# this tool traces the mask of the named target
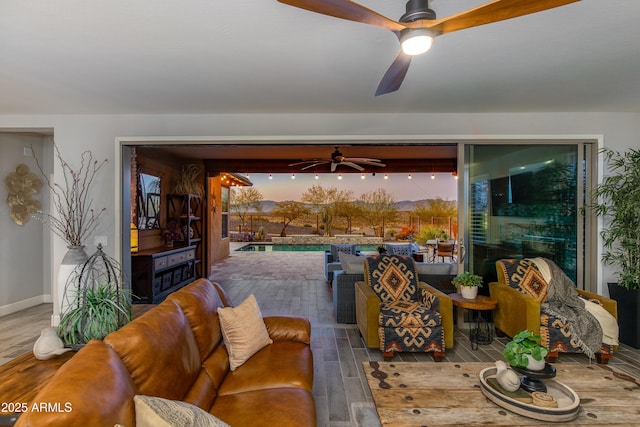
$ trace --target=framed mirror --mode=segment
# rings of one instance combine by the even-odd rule
[[[161,188],[160,184],[161,182],[161,177],[143,173],[138,173],[137,194],[138,220],[137,226],[139,230],[160,229]]]

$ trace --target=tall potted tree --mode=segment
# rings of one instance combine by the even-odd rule
[[[596,215],[603,217],[605,221],[601,234],[604,249],[602,257],[604,264],[615,268],[618,282],[609,284],[610,297],[618,302],[618,321],[620,329],[620,341],[636,348],[640,348],[640,192],[640,150],[633,149],[623,152],[606,149],[601,150],[609,173],[595,189],[592,195]]]

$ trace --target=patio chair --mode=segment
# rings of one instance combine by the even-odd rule
[[[445,258],[450,258],[450,261],[453,262],[455,261],[454,255],[455,249],[455,241],[442,241],[438,240],[436,244],[436,259],[441,258],[443,263]]]
[[[340,258],[339,260],[340,253],[353,254],[357,254],[361,253],[356,249],[356,244],[330,244],[330,250],[325,251],[324,262],[324,269],[325,277],[330,284],[333,281],[334,271],[341,269]]]
[[[439,361],[444,357],[445,349],[453,347],[453,315],[452,302],[447,295],[427,284],[419,281],[415,261],[410,257],[381,255],[365,258],[364,272],[364,281],[356,282],[356,322],[367,347],[380,349],[385,359],[390,360],[395,352],[432,352],[435,361]]]
[[[505,334],[510,337],[525,329],[532,331],[542,337],[542,344],[550,351],[546,360],[552,362],[558,359],[559,353],[582,353],[583,351],[572,335],[570,322],[564,321],[553,315],[544,311],[544,305],[547,295],[548,285],[534,261],[530,259],[503,259],[496,261],[496,266],[498,281],[489,283],[490,296],[498,301],[497,307],[493,312],[493,319],[497,334],[501,336]],[[596,303],[601,306],[615,318],[617,318],[617,307],[615,301],[605,297],[575,288],[579,297]],[[594,354],[599,363],[606,363],[612,357],[614,345],[602,343],[599,351]],[[548,264],[553,262],[545,259]]]

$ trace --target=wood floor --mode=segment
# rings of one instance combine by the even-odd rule
[[[361,362],[369,360],[383,360],[378,350],[365,348],[355,325],[336,324],[330,289],[323,276],[323,254],[319,252],[232,252],[231,256],[214,266],[212,279],[220,283],[234,303],[238,304],[251,294],[255,295],[263,315],[284,314],[304,316],[310,319],[312,326],[312,347],[314,354],[314,394],[317,410],[318,426],[336,427],[361,426],[371,427],[376,423],[371,396],[364,374]],[[0,364],[30,350],[41,329],[49,325],[51,313],[51,305],[44,304],[27,310],[0,318],[0,340],[3,344],[0,353]],[[472,351],[465,331],[455,330],[455,347],[447,352],[444,360],[451,362],[487,362],[488,366],[501,359],[506,339],[497,339],[491,344]],[[610,363],[633,376],[640,378],[640,350],[622,345]],[[417,354],[396,355],[396,360],[433,362],[431,355]],[[575,362],[587,364],[589,360],[583,355],[570,356],[562,354],[558,363]]]

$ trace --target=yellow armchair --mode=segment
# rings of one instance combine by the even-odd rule
[[[560,352],[573,352],[578,351],[550,336],[558,334],[551,329],[562,329],[551,322],[541,310],[541,301],[509,285],[509,281],[500,263],[513,260],[498,260],[496,264],[497,276],[498,281],[489,283],[490,296],[498,301],[497,307],[493,312],[493,319],[497,334],[501,336],[505,335],[512,337],[522,330],[530,330],[542,337],[542,342],[549,350],[548,361],[554,361]],[[596,300],[611,314],[617,319],[617,305],[615,301],[600,295],[577,289],[578,294],[588,299]],[[596,354],[599,363],[606,363],[611,357],[614,348],[603,344],[601,352]]]
[[[393,301],[385,301],[372,286],[372,282],[377,278],[371,279],[371,268],[365,264],[365,280],[355,283],[356,322],[367,347],[372,348],[380,348],[386,358],[392,357],[394,351],[419,351],[432,352],[436,361],[441,360],[445,353],[445,348],[452,348],[454,344],[454,330],[453,307],[452,301],[447,295],[426,283],[417,281],[417,285],[427,298],[427,304],[420,309],[430,311],[431,307],[438,307],[440,325],[429,324],[424,326],[425,330],[442,332],[442,337],[438,339],[431,337],[425,340],[426,334],[420,333],[421,325],[407,325],[406,330],[411,328],[412,332],[402,331],[402,322],[391,321],[393,328],[381,323],[388,314],[389,308],[397,303]],[[415,266],[413,260],[402,257],[373,257],[378,258],[401,258],[409,265]],[[417,303],[410,301],[403,301],[399,304],[407,303],[408,311],[412,309],[409,305]],[[415,275],[417,280],[417,271],[413,271]],[[415,316],[411,315],[412,323]],[[376,260],[369,261],[375,264]],[[393,331],[401,331],[397,334]]]

